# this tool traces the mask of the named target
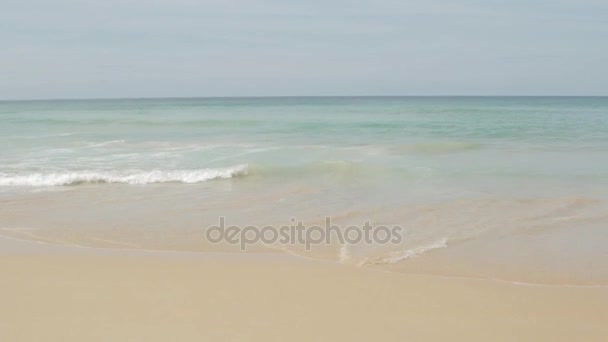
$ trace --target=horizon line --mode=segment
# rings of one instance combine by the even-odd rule
[[[130,97],[96,97],[52,98],[35,98],[13,99],[0,99],[0,102],[9,102],[64,101],[82,101],[105,100],[155,100],[204,99],[259,99],[282,98],[409,98],[423,97],[428,98],[456,97],[463,98],[483,97],[486,98],[513,98],[517,97],[540,98],[599,98],[608,97],[608,95],[252,95],[248,96],[160,96],[156,97],[152,96]]]

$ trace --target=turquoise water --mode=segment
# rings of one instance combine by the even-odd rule
[[[608,173],[604,156],[608,148],[608,98],[382,98],[294,98],[123,100],[10,102],[0,103],[0,141],[2,147],[0,186],[65,185],[89,181],[81,172],[99,174],[92,181],[112,181],[110,175],[128,175],[153,171],[193,171],[204,169],[230,169],[247,163],[250,168],[271,172],[313,172],[325,163],[350,162],[353,169],[381,169],[413,175],[426,172],[434,177],[486,178],[490,181],[513,181],[518,177],[545,182],[554,181],[562,186],[586,186],[584,180],[604,181]],[[187,175],[181,178],[176,175],[166,181],[188,182]],[[64,182],[51,176],[68,175],[74,176]],[[135,178],[124,182],[144,183],[148,180]],[[40,177],[28,180],[33,174]]]
[[[585,260],[606,257],[606,248],[588,241],[606,241],[608,186],[608,97],[314,97],[306,98],[233,98],[96,100],[0,102],[0,198],[8,202],[25,200],[23,208],[4,204],[0,225],[11,229],[22,227],[38,231],[34,236],[56,237],[53,232],[69,227],[83,235],[78,243],[87,244],[86,226],[112,226],[112,231],[96,228],[95,236],[145,247],[162,246],[159,240],[149,246],[137,236],[167,230],[164,240],[200,228],[218,216],[232,215],[235,223],[274,224],[294,216],[311,222],[328,215],[348,223],[368,219],[407,226],[411,235],[401,250],[426,250],[423,246],[457,246],[484,239],[497,241],[498,236],[518,237],[531,232],[559,232],[567,241],[580,234],[567,234],[584,229],[593,238],[578,242],[572,252]],[[150,214],[150,208],[163,208],[163,221]],[[351,258],[364,258],[368,250],[354,251]],[[175,241],[170,248],[197,249]],[[605,269],[605,263],[590,272],[593,277]],[[109,214],[126,207],[131,209],[123,215]],[[556,233],[541,242],[558,241]],[[323,251],[318,257],[326,258],[334,252]],[[548,251],[541,260],[554,258]],[[132,235],[117,232],[132,230]]]

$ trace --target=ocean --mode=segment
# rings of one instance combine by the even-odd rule
[[[236,247],[206,242],[205,230],[223,216],[228,224],[266,226],[302,221],[308,224],[322,224],[328,216],[338,226],[372,224],[403,227],[405,233],[400,244],[384,245],[354,244],[350,245],[322,244],[306,251],[301,245],[255,245],[250,253],[288,253],[303,257],[399,272],[415,272],[496,279],[534,284],[608,285],[608,97],[271,97],[267,98],[206,98],[16,101],[0,101],[0,235],[43,242],[90,247],[240,253]]]

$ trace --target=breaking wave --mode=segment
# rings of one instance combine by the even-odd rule
[[[48,173],[34,173],[23,175],[12,175],[0,173],[0,186],[61,186],[85,184],[110,183],[136,184],[140,185],[154,183],[199,183],[215,179],[227,179],[247,175],[248,171],[248,164],[243,164],[225,168],[212,168],[188,170],[162,170],[140,171],[83,171]]]

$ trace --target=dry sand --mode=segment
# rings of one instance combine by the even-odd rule
[[[244,255],[157,253],[129,251],[109,251],[58,247],[0,239],[0,341],[357,341],[608,341],[608,288],[527,286],[495,281],[390,273],[329,263],[306,261],[287,257]]]

